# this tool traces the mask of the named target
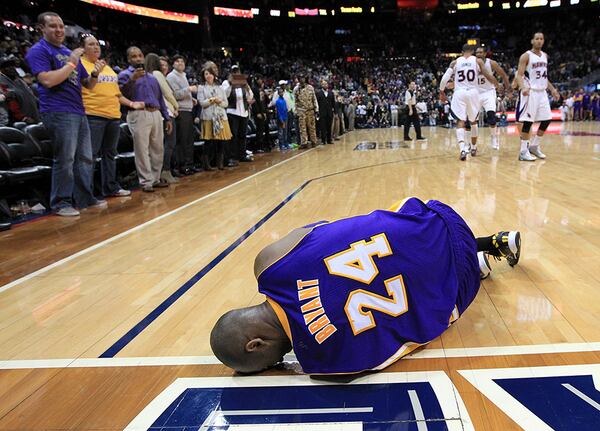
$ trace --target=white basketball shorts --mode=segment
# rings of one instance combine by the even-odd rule
[[[496,112],[497,100],[496,89],[492,89],[478,94],[479,96],[480,106],[483,107],[485,112],[491,111]]]
[[[468,120],[472,122],[476,121],[479,113],[479,92],[477,88],[471,89],[459,89],[454,92],[451,102],[451,114],[456,120],[466,121]]]
[[[546,90],[530,90],[528,96],[523,95],[522,90],[519,95],[516,112],[516,122],[535,122],[551,120],[552,116],[549,101]]]

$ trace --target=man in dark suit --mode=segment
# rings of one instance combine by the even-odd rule
[[[332,144],[332,126],[334,111],[335,100],[334,98],[333,91],[329,89],[327,81],[323,80],[321,82],[321,88],[316,93],[319,109],[319,125],[321,133],[321,140],[323,144]]]

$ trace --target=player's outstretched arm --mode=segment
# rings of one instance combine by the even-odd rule
[[[505,91],[507,93],[512,93],[512,87],[508,75],[504,70],[496,61],[492,60],[491,61],[492,70],[501,76],[502,81],[504,85]]]
[[[267,268],[292,250],[296,244],[298,244],[313,228],[297,228],[284,237],[261,250],[257,256],[254,263],[254,271],[256,279]]]

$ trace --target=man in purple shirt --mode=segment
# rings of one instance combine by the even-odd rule
[[[106,201],[95,199],[92,189],[93,165],[90,132],[84,109],[81,92],[82,84],[91,89],[96,85],[99,72],[105,65],[104,61],[98,61],[90,76],[79,60],[84,50],[80,48],[71,51],[62,44],[65,38],[64,24],[60,16],[52,12],[44,12],[38,16],[38,22],[43,38],[28,51],[26,59],[34,75],[40,84],[38,88],[42,121],[52,137],[54,153],[50,206],[59,216],[78,216],[79,212],[74,206],[82,209],[87,207],[106,208]]]
[[[164,136],[163,127],[163,118],[166,122],[166,131],[169,135],[172,131],[172,125],[159,83],[155,77],[145,72],[144,67],[144,55],[138,47],[133,46],[127,49],[128,62],[130,66],[119,74],[118,79],[122,94],[130,100],[144,102],[146,107],[142,110],[130,110],[127,115],[127,122],[132,134],[134,142],[135,162],[140,184],[144,192],[153,192],[155,187],[167,187],[168,183],[160,180],[160,174],[162,169],[164,149],[163,140]]]

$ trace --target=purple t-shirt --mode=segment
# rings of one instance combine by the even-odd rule
[[[81,80],[89,76],[82,64],[78,62],[77,67],[65,81],[51,88],[47,88],[40,84],[38,87],[41,113],[52,112],[74,113],[76,114],[85,115],[84,107],[81,92]],[[68,61],[71,51],[63,45],[57,47],[51,44],[44,39],[42,39],[30,48],[26,56],[26,60],[30,67],[34,76],[42,72],[46,72],[62,68]]]

